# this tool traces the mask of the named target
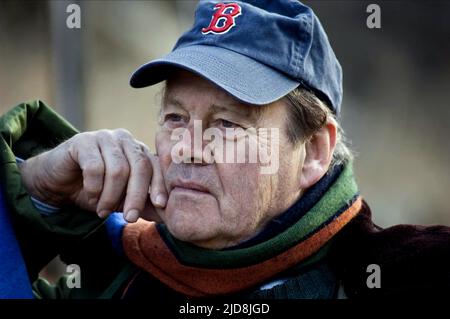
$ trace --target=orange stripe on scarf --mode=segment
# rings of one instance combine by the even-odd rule
[[[257,264],[239,268],[227,269],[216,269],[198,268],[181,264],[167,246],[157,231],[155,223],[141,220],[136,223],[127,225],[124,230],[123,237],[123,242],[125,253],[132,262],[152,275],[171,288],[189,297],[202,297],[234,293],[252,287],[269,279],[275,275],[292,267],[311,256],[323,246],[361,210],[362,200],[360,196],[350,207],[327,225],[299,244],[274,257]]]

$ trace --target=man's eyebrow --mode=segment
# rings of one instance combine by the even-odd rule
[[[184,104],[179,100],[173,97],[166,97],[164,100],[163,107],[168,104],[176,106],[184,109]]]
[[[164,100],[164,104],[170,104],[182,107],[183,105],[183,103],[179,100],[173,97],[166,97]]]
[[[244,117],[245,119],[252,120],[257,120],[258,116],[258,112],[256,112],[251,108],[257,106],[245,106],[237,104],[230,104],[231,107],[226,107],[222,105],[214,104],[210,105],[210,110],[212,113],[221,112],[227,112],[232,113],[240,117]],[[170,105],[181,108],[181,109],[186,110],[184,103],[180,100],[175,97],[167,97],[164,102],[161,111],[163,110],[166,105]]]
[[[231,108],[215,104],[211,104],[211,111],[215,113],[216,112],[221,112],[219,111],[233,113],[240,116],[244,116],[248,119],[250,118],[253,112],[252,111],[249,107],[245,107],[235,104],[229,105],[234,107]]]

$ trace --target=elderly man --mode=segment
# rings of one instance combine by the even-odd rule
[[[200,1],[193,27],[180,38],[172,52],[163,58],[144,64],[131,76],[132,87],[145,87],[165,80],[155,154],[124,130],[78,133],[40,101],[18,106],[2,118],[2,176],[5,198],[33,287],[35,296],[46,298],[142,298],[156,300],[182,300],[187,297],[294,298],[329,298],[448,293],[450,285],[450,229],[443,226],[430,227],[398,226],[383,230],[372,223],[370,210],[359,193],[353,174],[351,153],[343,142],[343,132],[338,123],[342,97],[342,72],[322,27],[311,9],[294,0],[259,1]],[[71,287],[63,277],[55,287],[36,277],[39,270],[58,253],[65,262],[81,267],[81,288]],[[263,161],[263,154],[269,154],[269,161]],[[256,158],[251,151],[258,150]]]

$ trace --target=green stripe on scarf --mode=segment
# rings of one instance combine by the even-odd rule
[[[348,163],[337,179],[317,204],[299,220],[299,221],[282,233],[267,241],[254,246],[233,250],[225,250],[221,251],[204,249],[185,242],[179,241],[170,234],[165,226],[161,225],[159,229],[160,234],[177,258],[182,264],[206,268],[236,268],[259,263],[283,252],[292,247],[319,229],[340,210],[350,205],[358,192],[357,185],[354,178],[353,171],[351,163]]]

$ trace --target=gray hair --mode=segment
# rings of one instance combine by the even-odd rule
[[[304,141],[308,139],[319,130],[325,126],[327,122],[332,121],[337,124],[337,131],[336,144],[330,169],[337,165],[345,164],[353,160],[354,155],[350,147],[344,131],[337,120],[335,115],[323,100],[319,99],[315,93],[305,87],[299,86],[284,97],[289,109],[289,115],[287,121],[287,134],[290,141],[295,145],[300,142]]]

